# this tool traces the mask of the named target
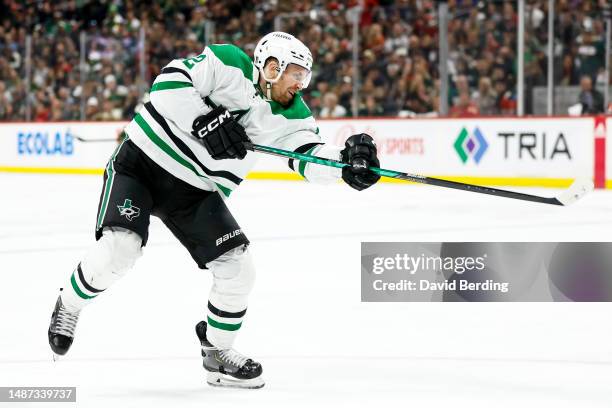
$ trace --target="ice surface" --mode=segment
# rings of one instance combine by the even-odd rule
[[[157,219],[152,220],[149,244],[135,268],[83,312],[73,349],[62,361],[53,364],[45,333],[58,290],[92,241],[101,177],[0,174],[2,197],[0,201],[0,386],[77,386],[77,407],[288,407],[343,406],[488,407],[609,407],[612,403],[612,304],[603,303],[360,303],[360,241],[610,241],[612,230],[612,192],[596,191],[569,207],[555,207],[419,185],[381,184],[359,194],[343,185],[319,186],[295,182],[245,181],[228,202],[252,244],[258,275],[247,316],[236,345],[238,350],[263,362],[267,386],[260,390],[230,390],[207,387],[194,331],[195,323],[204,316],[210,281],[209,272],[198,270],[187,253]],[[560,191],[525,189],[528,193],[555,196]]]

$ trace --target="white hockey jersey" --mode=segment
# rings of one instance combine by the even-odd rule
[[[164,67],[151,88],[150,100],[128,125],[125,129],[126,134],[147,156],[176,177],[196,187],[210,191],[218,191],[226,198],[242,181],[255,163],[258,153],[248,152],[244,159],[213,160],[198,139],[191,135],[193,121],[197,117],[210,111],[213,106],[222,105],[232,112],[254,143],[339,160],[340,148],[323,144],[314,118],[300,95],[296,95],[291,105],[286,107],[274,101],[266,100],[257,84],[252,81],[257,72],[251,60],[244,52],[234,45],[224,44],[207,46],[202,54],[191,58],[174,60]],[[289,160],[289,166],[308,180],[318,182],[328,182],[336,180],[342,175],[339,169]]]

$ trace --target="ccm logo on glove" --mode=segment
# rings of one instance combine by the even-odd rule
[[[226,110],[217,117],[212,119],[209,123],[205,124],[206,126],[198,131],[198,136],[196,137],[202,138],[206,137],[209,133],[215,129],[221,124],[223,123],[225,119],[229,119],[233,117],[228,110]]]
[[[251,143],[243,127],[234,118],[229,110],[222,106],[218,106],[207,114],[198,117],[194,120],[193,125],[192,135],[200,140],[212,158],[216,160],[227,159],[243,159],[247,153],[247,144]]]

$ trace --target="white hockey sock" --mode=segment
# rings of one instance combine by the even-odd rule
[[[247,249],[242,247],[228,252],[207,265],[211,270],[214,278],[209,298],[207,314],[208,327],[207,332],[207,338],[213,345],[221,349],[231,349],[246,312],[248,297],[254,283],[255,272],[252,260]]]
[[[120,228],[105,228],[102,236],[92,247],[71,275],[68,282],[63,288],[61,296],[63,305],[70,310],[80,310],[127,272],[141,255],[141,239],[139,235],[131,231]]]

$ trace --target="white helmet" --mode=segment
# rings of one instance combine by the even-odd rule
[[[308,69],[308,74],[302,81],[302,88],[306,88],[310,82],[313,59],[310,50],[298,39],[288,33],[280,32],[272,32],[261,38],[254,51],[254,66],[259,69],[259,74],[269,83],[276,83],[289,64],[295,64]],[[271,57],[276,58],[279,63],[280,69],[276,78],[272,79],[267,78],[263,69],[266,62]],[[257,80],[256,75],[253,79]]]

